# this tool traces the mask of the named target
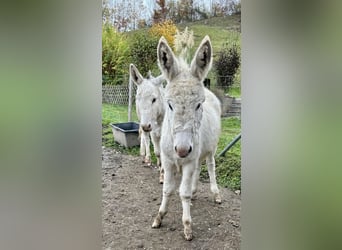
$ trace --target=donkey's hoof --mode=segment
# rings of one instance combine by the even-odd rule
[[[159,218],[155,218],[153,224],[152,223],[152,228],[159,228],[161,226],[161,222]]]
[[[220,204],[222,203],[222,200],[220,194],[215,194],[215,203]]]
[[[193,238],[193,236],[191,230],[187,232],[187,230],[184,230],[184,236],[187,241],[191,241]]]
[[[165,175],[161,174],[159,179],[159,183],[162,184],[163,184],[164,180],[164,176]]]
[[[144,158],[146,159],[142,162],[146,164],[146,166],[151,166],[151,160],[149,159]]]
[[[197,188],[195,189],[196,188],[192,188],[192,196],[195,196],[197,192]]]

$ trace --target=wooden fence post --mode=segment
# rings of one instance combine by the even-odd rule
[[[129,76],[129,92],[128,107],[128,122],[131,122],[132,118],[132,83],[131,76]]]

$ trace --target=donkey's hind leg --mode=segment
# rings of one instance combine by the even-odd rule
[[[191,185],[192,189],[191,188],[192,192],[192,196],[194,196],[196,194],[197,190],[198,183],[200,175],[201,170],[201,166],[200,163],[198,163],[194,171],[192,179],[192,187]]]
[[[210,187],[211,191],[214,195],[215,201],[216,203],[220,204],[222,201],[217,184],[216,180],[215,167],[215,162],[214,155],[212,152],[211,154],[207,156],[206,161],[207,166],[210,180]]]
[[[157,160],[157,165],[159,169],[160,173],[159,182],[161,184],[163,184],[164,180],[164,171],[163,167],[161,163],[161,159],[160,141],[160,136],[157,136],[159,135],[152,132],[151,135],[152,142],[154,147],[154,152],[156,156]]]

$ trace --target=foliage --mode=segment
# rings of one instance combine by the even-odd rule
[[[158,37],[158,40],[162,35],[166,39],[170,46],[173,47],[174,45],[174,37],[177,31],[177,28],[175,24],[170,20],[168,20],[166,21],[154,24],[153,25],[150,30],[150,33],[153,35]]]
[[[102,70],[103,84],[119,84],[123,82],[123,77],[127,71],[129,59],[129,46],[126,38],[122,33],[117,32],[115,28],[107,24],[104,24],[102,32]]]
[[[130,47],[131,63],[135,64],[141,73],[141,74],[146,75],[148,71],[157,66],[156,60],[157,62],[156,50],[158,43],[158,37],[148,32],[142,32],[136,32],[131,38]]]
[[[217,79],[217,85],[220,86],[225,89],[229,89],[233,82],[234,76],[238,69],[240,65],[240,54],[239,47],[235,44],[229,47],[226,43],[223,47],[217,54],[217,59],[214,60],[214,69],[216,73]]]

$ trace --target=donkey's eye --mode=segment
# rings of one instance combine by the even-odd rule
[[[153,98],[152,101],[153,104],[156,100],[156,98]]]
[[[173,109],[170,103],[168,105],[171,111],[173,111]]]
[[[199,103],[196,108],[197,111],[201,106],[201,103]]]

